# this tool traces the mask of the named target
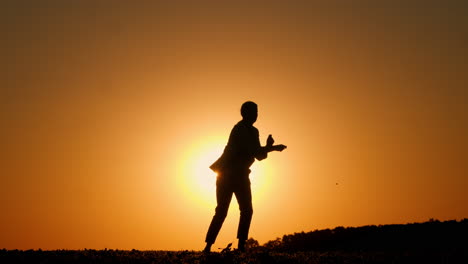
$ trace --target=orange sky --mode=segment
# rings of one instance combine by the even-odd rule
[[[93,248],[199,250],[204,246],[204,237],[215,208],[214,177],[207,168],[222,150],[232,127],[240,119],[239,108],[244,101],[253,100],[259,104],[259,118],[256,124],[263,143],[269,134],[289,147],[282,153],[271,153],[268,160],[256,163],[253,176],[254,214],[250,235],[262,243],[289,233],[341,226],[417,222],[434,218],[442,220],[468,218],[468,152],[468,119],[467,4],[394,1],[363,1],[353,7],[349,3],[307,4],[291,1],[272,1],[255,4],[171,1],[167,4],[121,1],[82,1],[73,4],[54,1],[22,1],[4,4],[0,12],[2,41],[0,45],[2,74],[0,101],[1,119],[0,249],[72,249]],[[239,212],[235,199],[215,247],[222,247],[235,240]]]

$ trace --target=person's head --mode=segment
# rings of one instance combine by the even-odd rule
[[[246,101],[248,102],[243,103],[241,107],[241,114],[243,118],[243,120],[249,122],[247,123],[252,124],[256,122],[258,115],[258,109],[257,104],[251,101]]]

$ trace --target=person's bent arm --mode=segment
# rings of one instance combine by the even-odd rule
[[[286,146],[282,144],[278,145],[272,145],[274,144],[274,140],[270,134],[267,140],[267,145],[265,146],[260,146],[260,143],[258,143],[259,147],[259,149],[256,154],[255,157],[257,160],[262,160],[266,158],[267,158],[268,153],[274,151],[283,151],[286,147]]]

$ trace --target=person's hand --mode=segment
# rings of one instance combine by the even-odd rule
[[[274,139],[273,139],[271,134],[270,134],[267,139],[267,144],[265,144],[269,147],[273,146],[274,142]]]
[[[272,146],[272,149],[276,151],[280,151],[280,152],[287,148],[288,147],[282,144],[281,144],[279,145]]]

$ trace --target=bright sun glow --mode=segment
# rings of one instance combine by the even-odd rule
[[[216,174],[209,167],[212,163],[218,159],[222,153],[226,143],[224,138],[211,139],[204,141],[201,140],[188,147],[180,164],[177,183],[186,198],[200,206],[206,206],[210,208],[216,205]],[[250,175],[252,191],[254,201],[262,200],[268,192],[270,185],[269,174],[270,170],[265,162],[259,162],[257,160],[251,168],[252,171]]]

